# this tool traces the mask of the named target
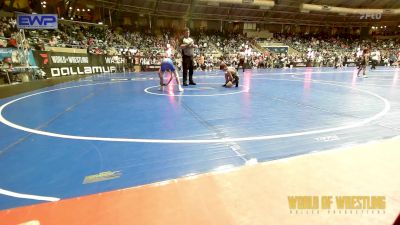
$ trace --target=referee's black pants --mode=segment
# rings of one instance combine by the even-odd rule
[[[189,70],[189,83],[194,83],[193,78],[193,67],[194,69],[193,60],[193,56],[186,56],[184,55],[182,59],[183,69],[183,84],[187,84],[187,70]]]

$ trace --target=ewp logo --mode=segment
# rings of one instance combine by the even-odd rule
[[[21,14],[17,16],[17,28],[20,29],[56,29],[58,28],[58,24],[57,15],[55,14]]]

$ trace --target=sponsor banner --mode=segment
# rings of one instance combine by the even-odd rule
[[[47,76],[52,77],[64,76],[79,75],[87,75],[101,73],[110,73],[121,72],[123,63],[125,63],[125,59],[123,57],[115,56],[92,55],[88,54],[70,53],[59,52],[39,51],[35,51],[34,54],[38,65],[45,72]]]
[[[101,73],[113,73],[117,72],[117,70],[116,66],[84,66],[86,67],[78,66],[67,66],[63,67],[58,67],[50,68],[50,75],[53,77],[63,76],[78,75],[85,75]]]
[[[17,28],[20,29],[57,29],[58,27],[58,19],[56,14],[18,14],[17,17]]]
[[[0,48],[0,61],[1,61],[5,58],[11,58],[12,56],[12,54],[14,50],[17,51],[17,49],[13,48]]]
[[[104,59],[105,59],[105,63],[108,64],[124,64],[126,63],[126,59],[124,57],[116,56],[105,56]]]
[[[289,48],[288,46],[266,46],[265,49],[270,52],[279,53],[287,53]]]
[[[30,66],[34,66],[35,67],[37,66],[36,61],[34,57],[33,51],[31,50],[29,50],[28,55],[28,61]]]
[[[51,62],[54,64],[88,64],[89,62],[89,57],[87,56],[64,56],[52,55],[51,57],[50,55]]]
[[[0,48],[0,61],[3,61],[5,57],[6,58],[10,58],[12,63],[17,64],[24,64],[23,60],[21,60],[25,57],[28,57],[28,62],[30,66],[36,66],[36,63],[31,49],[27,53],[27,55],[23,55],[25,54],[23,51],[16,48]]]

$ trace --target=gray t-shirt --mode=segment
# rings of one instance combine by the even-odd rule
[[[183,54],[186,56],[193,56],[194,54],[194,48],[192,47],[184,47],[183,50]],[[189,37],[187,38],[183,38],[183,44],[187,45],[188,44],[194,43],[193,39]]]

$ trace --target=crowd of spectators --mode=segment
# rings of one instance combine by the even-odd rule
[[[361,40],[359,37],[350,35],[339,36],[315,34],[314,35],[306,34],[283,34],[275,33],[274,37],[261,41],[264,42],[284,46],[293,49],[293,51],[279,52],[267,51],[269,50],[261,48],[255,49],[248,54],[246,44],[244,49],[243,45],[239,47],[246,57],[247,66],[255,68],[278,68],[296,66],[311,66],[318,67],[323,66],[336,67],[334,68],[357,64],[363,49],[368,49],[371,53],[371,60],[373,56],[379,65],[393,66],[397,66],[400,59],[400,40],[398,37],[393,39],[383,39]],[[225,61],[236,66],[240,58],[239,54],[232,54],[225,58]],[[246,43],[251,43],[251,46],[255,46],[254,41],[248,39]]]
[[[245,57],[247,68],[275,68],[295,66],[344,66],[357,61],[358,53],[367,47],[373,52],[379,52],[378,62],[387,65],[395,65],[399,59],[400,43],[399,39],[384,39],[360,40],[359,36],[347,35],[329,35],[321,33],[315,34],[285,34],[275,33],[273,37],[265,40],[259,40],[239,34],[229,34],[217,32],[208,33],[194,31],[192,36],[199,48],[195,50],[195,65],[197,69],[206,70],[213,70],[222,60],[229,65],[237,65],[240,57]],[[0,18],[0,47],[8,47],[26,50],[32,49],[45,51],[47,47],[59,47],[87,49],[87,53],[94,54],[117,55],[126,59],[126,64],[129,70],[133,71],[134,64],[143,68],[159,64],[165,55],[173,57],[179,69],[182,64],[181,52],[178,48],[182,32],[171,30],[161,30],[156,33],[145,31],[130,31],[119,28],[112,28],[105,26],[67,21],[60,22],[57,30],[26,30],[23,36],[16,27],[16,19],[4,17]],[[280,44],[294,50],[282,52],[276,52],[265,49],[259,44],[260,41]],[[399,31],[394,31],[387,34],[398,35]],[[385,35],[375,31],[374,35]]]
[[[302,62],[307,62],[313,66],[336,66],[340,61],[342,66],[343,65],[357,62],[360,52],[364,49],[369,49],[370,52],[379,52],[380,58],[378,61],[386,64],[387,65],[397,62],[398,54],[400,50],[400,39],[383,39],[361,40],[356,36],[323,36],[319,34],[313,35],[308,34],[306,35],[291,35],[275,34],[273,39],[271,41],[283,43],[284,44],[290,46],[299,52],[288,56],[290,64],[291,62],[290,58],[300,58]]]

